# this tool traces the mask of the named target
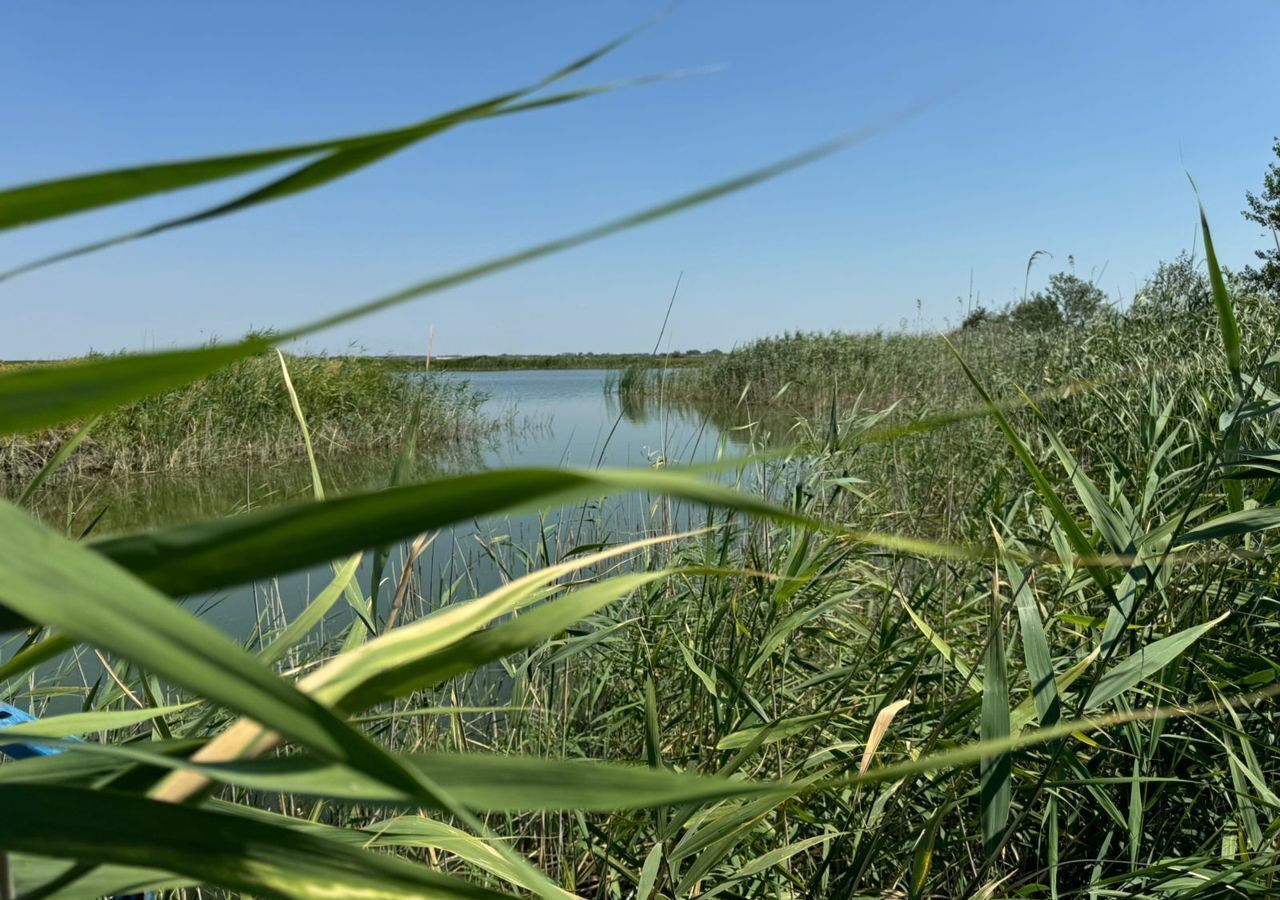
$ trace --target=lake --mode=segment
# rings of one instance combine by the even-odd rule
[[[483,412],[509,423],[491,441],[462,453],[438,453],[424,447],[421,476],[509,466],[644,466],[711,461],[724,451],[722,432],[698,411],[620,404],[616,395],[606,393],[607,370],[518,370],[490,372],[446,372],[436,377],[465,380],[487,397]],[[440,533],[409,571],[425,608],[489,590],[527,567],[530,554],[558,555],[581,545],[630,539],[653,527],[676,529],[698,525],[703,510],[653,496],[621,495],[564,509],[459,525]],[[159,475],[69,480],[43,493],[38,511],[55,527],[77,535],[92,522],[95,535],[227,515],[311,496],[310,472],[303,460],[269,465],[241,464],[197,475]],[[292,619],[333,577],[328,565],[273,580],[186,601],[212,623],[248,642]],[[321,473],[330,494],[386,486],[397,448],[389,448],[386,456],[320,460]],[[396,548],[387,562],[379,607],[383,612],[405,565],[406,545]],[[324,629],[328,634],[350,622],[352,611],[339,602]],[[370,554],[366,554],[356,581],[367,594],[371,579]]]

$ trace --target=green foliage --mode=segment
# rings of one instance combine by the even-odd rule
[[[963,331],[1000,324],[1021,332],[1049,332],[1065,327],[1081,328],[1101,314],[1107,308],[1107,295],[1096,285],[1071,273],[1059,272],[1051,275],[1047,289],[1032,294],[998,312],[979,307],[968,313],[961,326]]]
[[[1081,327],[1098,315],[1106,307],[1107,299],[1106,294],[1093,283],[1079,277],[1072,273],[1059,272],[1051,275],[1048,288],[1043,292],[1037,292],[1034,296],[1036,300],[1047,301],[1058,310],[1065,324],[1075,327]]]
[[[1252,290],[1269,293],[1274,297],[1280,295],[1280,163],[1271,162],[1263,176],[1263,185],[1261,193],[1246,192],[1247,207],[1242,213],[1247,220],[1262,227],[1264,236],[1270,238],[1275,247],[1256,250],[1255,255],[1262,263],[1257,267],[1246,267],[1244,274],[1247,283]],[[1273,149],[1276,156],[1280,158],[1280,138],[1276,138]]]
[[[1031,297],[1015,304],[1006,312],[1006,320],[1011,327],[1017,330],[1032,332],[1048,332],[1060,328],[1067,323],[1062,309],[1053,299],[1045,295],[1037,293]]]
[[[1194,257],[1184,250],[1171,261],[1162,262],[1147,280],[1135,299],[1135,304],[1150,306],[1154,309],[1169,314],[1186,313],[1201,315],[1213,306],[1212,289],[1207,275],[1197,266]]]

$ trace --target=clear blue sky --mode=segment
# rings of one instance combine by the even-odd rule
[[[251,327],[287,326],[445,270],[611,217],[794,151],[956,86],[956,92],[927,112],[853,150],[711,206],[315,337],[309,347],[339,350],[356,341],[371,352],[422,352],[434,325],[437,353],[641,350],[651,346],[676,276],[686,273],[670,331],[672,347],[722,347],[787,329],[916,328],[918,297],[924,328],[955,322],[971,281],[988,305],[1018,296],[1028,254],[1041,248],[1056,256],[1034,272],[1033,287],[1073,255],[1081,275],[1103,270],[1101,286],[1127,298],[1155,263],[1191,245],[1196,219],[1184,167],[1200,184],[1224,262],[1242,266],[1263,239],[1239,214],[1245,189],[1257,189],[1280,126],[1280,2],[883,3],[686,0],[668,17],[576,80],[580,83],[712,64],[719,72],[620,92],[566,107],[464,127],[318,192],[62,265],[4,284],[0,358],[51,356],[234,337]],[[82,2],[8,4],[0,15],[1,183],[13,184],[111,166],[250,148],[401,124],[527,82],[659,12],[659,3],[337,2]],[[0,235],[0,267],[206,205],[256,182],[251,178]]]

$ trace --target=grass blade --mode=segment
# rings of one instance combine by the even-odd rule
[[[86,439],[93,428],[102,419],[99,415],[93,417],[78,429],[74,435],[62,443],[58,449],[45,463],[40,470],[26,485],[16,501],[16,505],[25,506],[46,480],[63,465],[80,444]]]
[[[582,69],[623,44],[627,36],[611,42],[530,85],[396,129],[278,147],[244,153],[120,169],[15,187],[0,191],[0,230],[31,224],[250,173],[283,162],[325,154],[320,159],[263,188],[209,210],[149,228],[124,238],[139,237],[229,212],[256,202],[322,184],[395,151],[463,122],[495,114],[511,103]],[[364,157],[362,165],[355,160]]]
[[[618,492],[650,491],[779,520],[814,525],[818,523],[731,488],[719,485],[674,468],[639,470],[508,469],[447,478],[364,494],[354,494],[318,503],[277,507],[246,515],[91,541],[88,546],[169,594],[183,594],[225,587],[331,560],[365,549],[485,516],[526,511]]]
[[[1060,717],[1061,709],[1053,663],[1036,599],[1026,575],[1013,561],[1005,560],[1006,573],[1013,591],[1020,624],[1027,669],[1032,685],[1032,694],[1040,725],[1047,726],[1056,723]]]
[[[1152,642],[1118,663],[1102,675],[1085,704],[1084,709],[1091,710],[1116,697],[1157,673],[1184,652],[1198,640],[1228,617],[1228,612],[1215,619],[1186,629],[1168,637]]]
[[[1208,273],[1224,351],[1229,371],[1238,390],[1243,386],[1241,371],[1241,339],[1232,301],[1216,255],[1204,206],[1199,201],[1197,190],[1201,228]],[[1195,190],[1194,179],[1192,185]]]
[[[1006,657],[1001,626],[1002,612],[998,589],[992,591],[990,623],[984,665],[980,726],[982,742],[995,742],[1010,737],[1010,714]],[[982,759],[980,764],[981,782],[981,816],[985,853],[992,854],[998,846],[1008,823],[1011,798],[1012,757],[1009,753],[1002,754]]]
[[[270,898],[331,898],[336,894],[374,898],[496,898],[504,896],[410,863],[246,817],[179,806],[127,795],[64,786],[0,784],[0,803],[7,809],[23,809],[23,816],[0,816],[0,845],[10,850],[84,862],[136,866],[173,872],[228,889]]]

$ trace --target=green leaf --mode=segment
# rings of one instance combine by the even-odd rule
[[[1094,709],[1121,694],[1157,673],[1180,655],[1215,626],[1226,619],[1230,613],[1225,613],[1217,618],[1153,642],[1116,664],[1101,677],[1086,702],[1084,710]]]
[[[770,724],[742,729],[731,733],[720,739],[715,746],[720,750],[736,749],[749,745],[764,733],[763,745],[771,744],[806,731],[815,725],[831,719],[831,713],[820,713],[781,719]]]
[[[271,729],[326,756],[407,791],[443,801],[445,795],[398,764],[396,760],[319,703],[279,677],[216,628],[194,616],[99,555],[52,532],[8,503],[0,503],[0,604],[70,636],[108,650],[255,721],[270,723]]]
[[[218,589],[328,561],[354,552],[453,524],[499,513],[514,513],[618,492],[646,490],[786,521],[819,525],[752,496],[675,469],[587,470],[525,468],[484,472],[311,503],[282,506],[240,516],[90,541],[95,550],[167,593],[182,594]]]
[[[317,187],[457,125],[474,120],[574,99],[595,91],[583,90],[526,104],[512,105],[517,101],[586,67],[624,42],[626,37],[611,42],[532,84],[400,128],[229,155],[119,169],[20,186],[0,191],[0,230],[26,225],[239,176],[281,163],[308,157],[319,157],[267,185],[206,210],[161,223],[131,234],[58,255],[59,259],[210,218],[273,199]]]
[[[1228,513],[1186,531],[1175,539],[1174,544],[1178,545],[1254,533],[1269,530],[1280,526],[1280,507],[1261,507]]]
[[[31,497],[37,492],[42,484],[63,465],[85,439],[100,420],[101,415],[92,418],[83,425],[68,439],[61,444],[58,449],[44,464],[39,471],[26,485],[16,501],[17,506],[26,506]]]
[[[1006,573],[1014,594],[1023,642],[1023,647],[1028,673],[1031,679],[1034,703],[1041,725],[1052,725],[1060,718],[1061,709],[1052,659],[1036,599],[1026,575],[1013,561],[1005,560]]]
[[[942,821],[953,806],[953,802],[949,801],[941,804],[931,816],[928,824],[916,842],[912,858],[909,896],[910,900],[920,900],[924,895],[924,889],[927,882]]]
[[[819,835],[796,841],[782,847],[776,848],[752,860],[736,873],[738,878],[746,877],[766,870],[780,864],[793,856],[819,844],[829,842],[841,836],[843,832],[828,832]]]
[[[712,698],[719,698],[715,680],[711,675],[698,665],[693,655],[693,651],[681,641],[677,640],[675,643],[682,656],[686,666],[695,677],[700,681]]]
[[[653,769],[662,768],[661,743],[661,729],[659,723],[655,687],[652,677],[646,676],[644,683],[645,735],[645,744],[648,766]]]
[[[293,647],[305,638],[320,622],[353,580],[362,558],[361,554],[356,554],[341,565],[335,567],[335,575],[331,582],[258,654],[260,660],[270,663],[277,662]]]
[[[126,794],[54,785],[0,784],[0,808],[23,811],[21,815],[0,816],[0,845],[8,850],[96,864],[103,863],[169,871],[230,890],[270,898],[329,898],[339,895],[379,898],[495,898],[504,896],[410,863],[246,817],[158,802]]]
[[[983,742],[1004,740],[1011,735],[1006,654],[1001,626],[1002,612],[998,594],[992,596],[990,622],[984,664],[980,725],[980,737]],[[982,760],[980,764],[981,784],[981,816],[985,853],[995,853],[1008,822],[1011,798],[1011,754],[1003,753]]]
[[[663,856],[663,846],[661,842],[656,842],[646,856],[641,872],[641,876],[636,891],[636,900],[648,900],[652,897],[659,873]]]
[[[907,604],[906,600],[902,597],[902,605],[915,625],[938,651],[942,658],[951,664],[963,678],[965,685],[976,693],[982,693],[983,686],[980,676],[974,673],[971,667],[954,649],[950,644]]]
[[[100,865],[88,870],[87,866],[56,859],[11,853],[9,860],[18,897],[39,897],[43,900],[82,900],[86,897],[123,897],[167,890],[174,890],[196,884],[195,880],[143,867]]]
[[[62,635],[52,634],[42,640],[25,648],[0,665],[0,682],[16,677],[73,648],[77,642]],[[0,605],[0,620],[9,612]]]
[[[508,754],[464,753],[418,753],[399,756],[403,763],[448,786],[452,799],[475,811],[500,812],[577,810],[595,812],[641,809],[764,795],[788,790],[788,786],[675,772],[667,769],[583,760],[564,760]],[[414,806],[417,799],[337,764],[314,757],[295,755],[199,766],[199,771],[221,782],[256,790],[323,797],[361,803]]]
[[[94,732],[125,728],[191,708],[198,702],[189,702],[170,706],[119,710],[99,710],[48,717],[32,722],[0,728],[0,743],[36,738],[64,738]]]
[[[1063,467],[1066,471],[1097,532],[1106,540],[1115,554],[1131,553],[1136,542],[1133,532],[1122,516],[1113,509],[1101,492],[1051,426],[1048,419],[1025,392],[1020,391],[1040,423]]]
[[[1228,368],[1238,389],[1242,386],[1241,369],[1241,341],[1232,301],[1224,280],[1216,255],[1204,205],[1200,203],[1199,208],[1202,234],[1205,252],[1207,268]]]
[[[251,657],[222,632],[185,611],[99,555],[52,532],[11,505],[0,503],[0,534],[5,546],[0,558],[0,603],[45,625],[118,654],[230,708],[271,724],[275,729],[323,752],[341,755],[342,739],[323,723],[328,713]]]
[[[67,752],[7,761],[0,769],[0,783],[88,783],[90,779],[123,769],[135,758],[114,753],[102,753],[94,752],[100,747],[111,749],[114,745],[87,744],[89,752]],[[159,756],[171,751],[171,745],[167,742],[147,742],[147,754]],[[199,744],[186,741],[181,743],[181,749],[187,753]]]
[[[1073,684],[1077,681],[1100,655],[1100,649],[1095,647],[1091,653],[1076,662],[1055,679],[1056,694],[1060,697]],[[1033,692],[1016,706],[1011,715],[1011,735],[1018,735],[1037,718],[1038,712],[1034,704],[1035,697]]]

